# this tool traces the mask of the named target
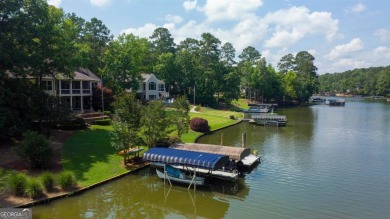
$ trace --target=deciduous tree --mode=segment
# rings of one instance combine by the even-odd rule
[[[127,152],[132,148],[136,146],[140,142],[139,135],[140,128],[141,122],[141,105],[138,101],[133,94],[125,94],[120,96],[119,96],[113,104],[115,112],[113,116],[113,129],[111,133],[111,145],[115,148],[119,150],[124,150],[124,163],[126,164],[128,160],[128,156]]]
[[[175,109],[175,115],[174,113],[173,123],[175,124],[177,131],[178,137],[181,138],[182,134],[187,133],[189,130],[189,124],[190,118],[189,114],[190,110],[190,106],[186,97],[184,96],[179,96],[177,97],[176,97],[173,104]]]
[[[141,123],[142,127],[141,131],[142,137],[149,148],[155,145],[157,141],[164,138],[168,136],[168,134],[172,131],[170,128],[171,122],[168,116],[163,103],[160,101],[150,101],[147,106],[143,107],[142,114]]]

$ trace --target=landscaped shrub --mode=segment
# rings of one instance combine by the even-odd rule
[[[95,124],[98,125],[107,126],[111,124],[111,119],[101,119],[99,120],[95,120]]]
[[[28,196],[33,199],[41,197],[43,194],[43,188],[41,182],[34,178],[32,178],[27,181],[26,189],[25,191]]]
[[[42,168],[46,167],[50,164],[53,153],[53,149],[52,148],[51,143],[45,136],[33,131],[29,131],[23,134],[23,140],[17,145],[15,149],[17,153],[22,159],[27,160],[32,168]]]
[[[46,172],[41,175],[41,180],[42,184],[47,192],[48,191],[49,191],[53,189],[54,187],[54,177],[52,173]]]
[[[57,178],[58,183],[63,190],[67,190],[76,185],[76,179],[73,172],[69,171],[64,171],[59,174],[58,179]]]
[[[60,123],[55,126],[57,129],[68,130],[77,130],[84,129],[88,126],[87,125],[84,119],[79,117],[76,117],[68,121]]]
[[[194,117],[196,118],[191,119],[190,124],[190,128],[195,131],[199,132],[206,133],[210,131],[210,128],[208,124],[208,121],[202,118]]]
[[[235,116],[234,115],[230,115],[229,118],[233,120],[235,120]]]
[[[194,110],[196,111],[200,111],[201,106],[199,105],[197,105],[197,107],[196,105]]]
[[[12,193],[18,196],[24,195],[27,184],[28,179],[26,175],[22,173],[20,173],[10,176],[8,183]]]
[[[111,111],[105,111],[102,113],[106,116],[111,117],[112,113],[111,115]]]

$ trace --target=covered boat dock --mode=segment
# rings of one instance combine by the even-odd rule
[[[152,148],[144,153],[142,159],[146,161],[152,162],[152,165],[159,166],[169,164],[179,169],[199,173],[205,175],[209,175],[213,177],[235,181],[238,177],[238,172],[230,172],[224,167],[228,167],[231,162],[230,161],[229,156],[219,154],[215,154],[203,152],[199,152],[186,150],[182,150],[169,148]]]
[[[210,153],[215,154],[220,154],[228,156],[231,160],[238,162],[238,161],[242,161],[244,166],[248,168],[252,167],[255,163],[260,162],[260,156],[257,156],[250,153],[250,148],[240,147],[225,146],[209,144],[189,143],[175,143],[170,146],[172,148],[183,150],[202,152]]]
[[[216,170],[222,168],[230,162],[229,157],[224,155],[218,154],[214,154],[202,152],[188,151],[169,148],[152,148],[145,152],[142,159],[145,161],[174,165],[181,165],[210,170]]]

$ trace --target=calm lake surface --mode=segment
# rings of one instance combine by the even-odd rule
[[[390,218],[390,103],[383,101],[372,101],[360,99],[346,99],[346,107],[332,107],[321,105],[278,110],[278,114],[287,115],[288,121],[287,127],[261,127],[244,122],[203,137],[197,142],[219,144],[221,134],[224,133],[224,145],[241,146],[241,133],[247,134],[247,146],[262,154],[262,162],[250,173],[236,183],[226,183],[222,181],[214,181],[211,186],[188,191],[185,187],[175,185],[171,188],[156,176],[153,170],[146,169],[136,174],[126,176],[120,179],[76,196],[51,202],[50,204],[33,207],[33,218],[243,218]]]

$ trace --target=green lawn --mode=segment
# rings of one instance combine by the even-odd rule
[[[229,118],[230,115],[232,115],[236,118],[241,118],[243,117],[243,113],[242,112],[238,112],[223,110],[218,110],[210,108],[207,108],[201,107],[200,111],[197,111],[200,113],[210,115],[212,116],[223,117]]]
[[[62,158],[63,168],[74,172],[76,176],[79,185],[83,186],[87,186],[120,174],[127,172],[128,170],[120,165],[124,157],[117,155],[117,150],[111,146],[109,133],[112,128],[111,126],[103,126],[93,125],[90,129],[79,131],[70,137],[63,145]]]
[[[243,114],[244,113],[237,112],[218,110],[213,109],[209,108],[200,108],[202,109],[198,112],[194,113],[190,113],[190,117],[192,118],[197,117],[205,119],[208,121],[210,128],[211,132],[212,131],[234,124],[238,122],[237,120],[233,120],[229,118],[230,115],[234,115],[236,119],[237,118],[242,118]],[[190,143],[194,142],[196,138],[203,134],[202,133],[196,132],[190,129],[189,133],[182,135],[181,140],[184,142]]]

